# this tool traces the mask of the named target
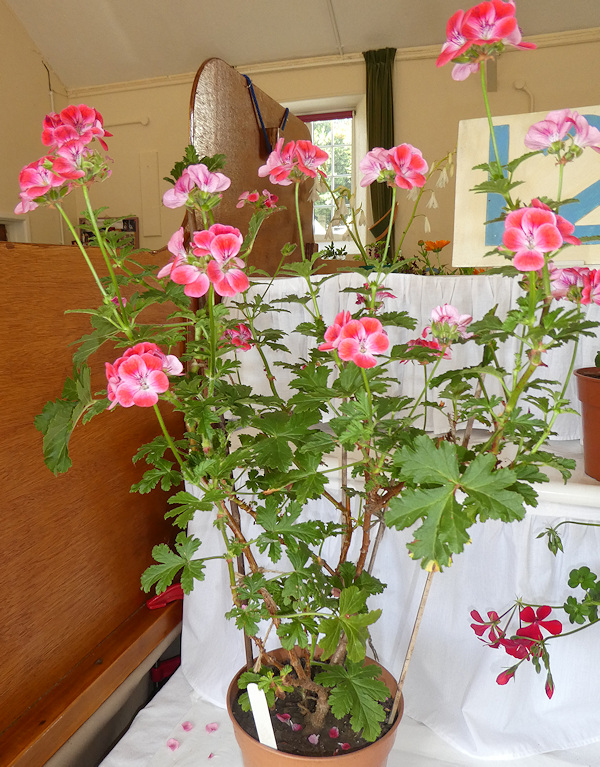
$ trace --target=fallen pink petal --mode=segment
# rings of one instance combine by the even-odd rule
[[[276,714],[276,718],[280,721],[287,724],[291,718],[292,717],[288,714]]]
[[[193,729],[194,726],[192,722],[188,721],[186,721],[182,723],[182,729],[187,732]]]
[[[294,732],[302,731],[303,727],[301,724],[297,723],[293,723],[292,722],[291,727]]]
[[[350,750],[351,747],[349,743],[345,742],[338,743],[342,751],[346,751]]]
[[[219,729],[219,724],[215,722],[214,722],[207,724],[205,728],[208,734],[215,732]]]
[[[172,751],[174,751],[179,748],[180,744],[178,740],[172,738],[167,740],[167,747]]]
[[[307,740],[313,745],[317,745],[319,741],[319,735],[317,734],[313,734],[308,736]]]
[[[329,733],[329,737],[333,739],[335,739],[339,737],[339,732],[338,728],[334,726],[330,729]]]

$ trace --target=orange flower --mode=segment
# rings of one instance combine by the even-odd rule
[[[434,241],[436,242],[427,240],[424,244],[424,250],[428,252],[434,252],[438,253],[439,252],[450,243],[450,241],[444,240]]]

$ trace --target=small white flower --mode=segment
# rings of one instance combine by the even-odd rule
[[[426,205],[426,208],[431,209],[436,209],[438,208],[438,204],[436,196],[434,191],[431,191],[431,195],[429,200]]]
[[[427,216],[425,216],[424,219],[424,229],[425,233],[429,233],[431,232],[431,228],[429,220]]]
[[[446,166],[441,171],[439,176],[436,182],[436,188],[444,188],[448,184],[449,180],[448,172]]]
[[[407,196],[407,198],[412,201],[416,199],[418,197],[420,190],[418,187],[413,187],[408,191]]]

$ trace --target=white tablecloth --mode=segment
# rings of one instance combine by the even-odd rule
[[[461,314],[468,314],[478,321],[493,307],[498,306],[497,316],[504,317],[510,308],[515,307],[520,290],[517,280],[496,275],[424,277],[415,275],[390,274],[384,284],[397,298],[384,300],[383,311],[405,311],[418,322],[414,331],[387,327],[392,346],[418,337],[429,323],[433,307],[447,303],[455,306]],[[349,287],[361,287],[366,279],[352,271],[332,276],[321,290],[321,310],[327,324],[331,324],[339,311],[348,310],[353,313],[358,309],[355,292],[342,292]],[[289,333],[308,317],[301,303],[275,303],[288,311],[262,316],[256,324],[262,328],[274,328]],[[396,363],[392,369],[398,377],[398,392],[414,397],[421,391],[423,383],[423,367],[415,363]],[[252,349],[240,355],[243,382],[264,394],[270,393],[264,379],[263,368],[258,352]],[[540,367],[539,377],[562,381],[571,359],[572,345],[548,353],[547,367]],[[470,342],[463,345],[454,345],[452,359],[441,363],[439,371],[478,364],[481,360],[481,348]],[[266,298],[270,303],[289,296],[305,295],[306,283],[302,278],[276,279],[269,287]],[[562,440],[580,439],[581,433],[579,416],[564,414],[555,423],[556,438]],[[598,337],[580,339],[575,368],[591,366],[600,345]],[[297,337],[288,357],[281,351],[266,354],[270,363],[279,360],[294,362],[308,354],[308,342],[306,338]],[[501,347],[498,357],[502,365],[512,370],[516,343],[507,343]],[[448,431],[448,422],[440,412],[434,412],[428,427],[439,434]],[[285,392],[290,373],[278,366],[271,366]],[[573,407],[579,412],[575,383],[571,381],[567,393]],[[587,311],[588,318],[600,322],[600,307],[591,304]],[[265,290],[264,286],[255,286],[246,294],[249,298]],[[495,381],[487,380],[486,384],[493,393]]]

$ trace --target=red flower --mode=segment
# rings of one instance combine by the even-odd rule
[[[502,685],[506,685],[514,676],[518,667],[518,664],[510,668],[499,674],[496,680],[497,684]]]
[[[561,633],[562,629],[562,624],[557,620],[544,620],[551,614],[551,608],[548,606],[541,606],[534,612],[533,607],[527,606],[520,613],[520,620],[531,625],[517,629],[517,636],[521,637],[525,637],[534,641],[541,641],[543,637],[541,629],[544,629],[553,635],[557,635]]]

